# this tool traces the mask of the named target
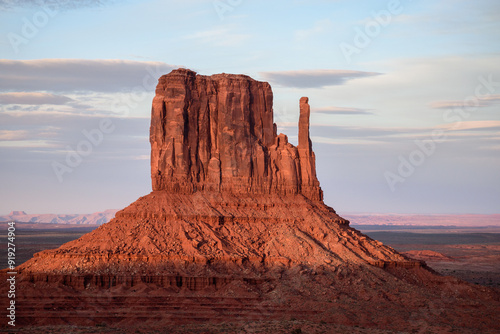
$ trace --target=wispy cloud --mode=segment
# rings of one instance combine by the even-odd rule
[[[340,107],[330,106],[332,107],[314,108],[311,111],[314,113],[328,114],[337,115],[373,115],[373,113],[367,109],[354,108]]]
[[[500,95],[490,95],[482,98],[479,100],[486,102],[484,103],[489,103],[491,104],[496,103],[500,103]]]
[[[115,2],[111,0],[76,0],[72,1],[50,0],[0,0],[0,10],[7,10],[16,8],[35,7],[49,6],[58,8],[59,9],[75,9],[85,7],[90,7],[101,6],[110,3]]]
[[[0,141],[7,141],[22,140],[26,138],[29,133],[27,130],[0,130]]]
[[[292,71],[260,72],[260,75],[270,82],[284,87],[307,88],[319,88],[327,86],[342,85],[350,80],[378,75],[381,73],[357,71],[324,69],[322,70],[304,70]]]
[[[321,123],[316,123],[312,122],[310,131],[311,136],[326,137],[339,139],[350,138],[378,139],[383,138],[399,138],[404,137],[413,138],[421,134],[429,133],[434,129],[424,127],[420,128],[398,127],[378,127],[356,126],[350,126],[336,125]],[[288,123],[280,123],[279,125],[284,128],[295,128],[298,124],[290,122]]]
[[[62,95],[58,95],[46,93],[42,93],[28,92],[30,93],[22,92],[13,92],[11,93],[4,93],[0,94],[0,104],[16,104],[37,105],[46,104],[59,105],[63,105],[75,101],[68,97]]]
[[[0,91],[9,92],[34,92],[38,91],[53,92],[76,92],[80,91],[105,92],[118,92],[146,86],[155,88],[158,77],[171,71],[175,67],[162,62],[147,62],[123,60],[96,60],[62,59],[22,60],[5,60],[0,60]]]
[[[357,138],[367,140],[376,140],[385,139],[387,140],[396,138],[406,137],[411,138],[420,133],[425,132],[426,129],[422,128],[417,128],[389,127],[385,128],[381,127],[343,126],[316,124],[311,124],[311,135],[323,137],[327,137],[336,139],[353,138]]]
[[[494,120],[484,120],[482,121],[466,121],[451,123],[441,126],[443,128],[450,131],[457,130],[468,130],[481,131],[496,130],[500,130],[500,121]]]
[[[55,146],[49,142],[44,140],[23,140],[15,141],[17,140],[13,140],[11,141],[0,141],[0,147],[3,148],[28,149],[39,148],[37,149],[44,148],[54,148]]]
[[[459,100],[443,101],[437,101],[430,103],[430,107],[434,109],[445,109],[454,108],[477,107],[487,107],[496,104],[500,103],[500,95],[490,95],[477,99],[467,100],[457,101]]]
[[[465,107],[465,105],[464,101],[438,101],[434,102],[431,102],[429,106],[433,109],[442,109],[457,108],[461,108]],[[484,107],[485,105],[480,104],[476,104],[477,107]]]
[[[311,123],[310,133],[312,138],[314,138],[313,143],[317,141],[322,143],[337,144],[382,144],[392,146],[408,143],[413,146],[413,140],[429,140],[433,135],[433,131],[438,130],[443,130],[447,134],[443,141],[466,142],[472,140],[487,142],[493,141],[500,131],[500,121],[469,121],[443,125],[436,127],[386,127],[352,126],[335,125],[320,123]],[[287,134],[289,128],[295,128],[297,123],[279,123],[280,128]]]
[[[0,147],[9,148],[25,149],[29,151],[34,148],[48,148],[44,153],[57,154],[65,154],[68,146],[74,148],[77,143],[87,139],[82,132],[83,130],[90,131],[99,127],[100,121],[105,118],[110,120],[116,126],[116,130],[106,136],[106,156],[125,157],[135,154],[129,150],[139,149],[140,155],[146,154],[149,143],[147,138],[150,118],[126,118],[92,115],[53,113],[18,114],[14,116],[6,113],[0,113]],[[8,155],[3,154],[3,158],[8,159]]]

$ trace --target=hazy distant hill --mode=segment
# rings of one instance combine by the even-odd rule
[[[448,215],[442,214],[427,215],[409,214],[345,214],[341,216],[346,218],[354,225],[388,225],[397,226],[401,225],[422,226],[500,226],[500,214],[483,215],[479,214]],[[0,216],[0,222],[5,222],[12,221],[37,224],[82,225],[100,225],[106,223],[112,219],[118,210],[110,209],[104,211],[90,214],[27,214],[23,211],[13,211],[7,215]]]
[[[105,211],[89,214],[27,214],[23,211],[13,211],[7,215],[0,216],[0,221],[11,221],[31,223],[52,224],[75,225],[100,225],[107,222],[113,218],[118,210],[109,209]]]
[[[403,225],[426,226],[500,226],[500,214],[430,214],[428,215],[412,214],[341,214],[342,217],[347,219],[354,225]]]

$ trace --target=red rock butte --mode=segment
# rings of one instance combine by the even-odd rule
[[[357,326],[398,330],[419,330],[424,322],[432,331],[458,327],[462,330],[499,329],[498,323],[492,320],[500,303],[497,291],[472,286],[456,279],[437,275],[422,262],[413,260],[349,227],[349,223],[324,203],[315,168],[315,159],[309,132],[310,107],[307,96],[300,99],[298,147],[289,143],[286,135],[277,133],[273,118],[273,96],[270,85],[243,75],[222,74],[203,76],[186,69],[179,69],[160,77],[153,102],[150,133],[152,192],[117,213],[114,219],[89,233],[56,249],[36,253],[32,259],[16,268],[19,273],[18,318],[20,326],[66,324],[93,325],[101,323],[130,328],[140,319],[150,328],[234,321],[236,317],[240,322],[299,319],[334,326]],[[469,309],[471,299],[475,306]]]
[[[317,201],[322,199],[322,193],[315,173],[315,158],[309,136],[309,121],[310,111],[307,98],[300,99],[299,141],[298,148],[291,145],[285,135],[276,133],[276,126],[273,122],[273,95],[269,83],[254,80],[247,76],[222,74],[210,76],[201,76],[192,71],[180,69],[160,78],[153,103],[150,135],[151,149],[151,168],[153,191],[163,190],[176,193],[192,193],[198,191],[212,191],[242,194],[276,194],[280,195],[301,194],[310,199]]]

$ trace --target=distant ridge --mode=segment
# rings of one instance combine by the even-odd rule
[[[28,214],[24,211],[13,211],[6,215],[0,216],[0,222],[12,221],[29,223],[50,224],[77,225],[101,225],[110,221],[118,210],[109,209],[102,212],[98,212],[89,214]]]
[[[9,216],[15,216],[26,215],[26,212],[24,211],[11,211],[9,214]]]
[[[369,213],[365,214],[344,214],[343,216],[355,225],[391,225],[432,226],[456,226],[460,227],[471,226],[500,226],[500,214],[372,214]]]
[[[459,227],[478,226],[500,226],[500,214],[392,214],[351,213],[342,215],[355,225],[380,225],[403,226],[454,226]],[[7,215],[0,216],[0,222],[14,221],[28,223],[75,225],[101,225],[111,220],[119,210],[113,209],[109,209],[104,211],[88,214],[28,214],[24,211],[12,211]]]

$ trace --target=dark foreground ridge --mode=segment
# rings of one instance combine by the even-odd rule
[[[309,134],[309,106],[307,98],[300,98],[299,141],[297,148],[290,144],[284,134],[277,134],[272,111],[272,92],[268,83],[256,81],[246,76],[224,74],[201,76],[184,68],[160,77],[153,103],[150,136],[153,191],[117,213],[114,219],[95,230],[57,249],[40,252],[18,268],[17,295],[17,321],[19,326],[50,325],[114,326],[129,330],[197,327],[198,332],[218,323],[236,323],[237,332],[256,322],[277,322],[274,332],[290,331],[286,324],[294,319],[323,324],[326,331],[342,326],[359,326],[371,329],[449,331],[457,329],[463,332],[498,330],[500,326],[495,319],[500,302],[498,291],[470,285],[452,278],[437,275],[422,262],[413,260],[349,227],[349,223],[323,202],[321,189],[315,172],[315,158]]]

